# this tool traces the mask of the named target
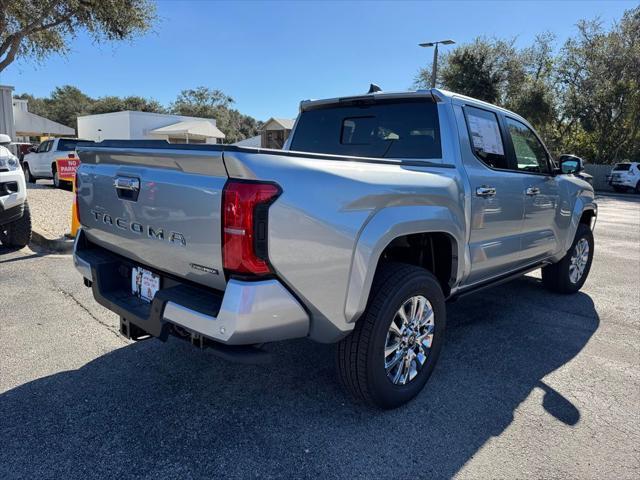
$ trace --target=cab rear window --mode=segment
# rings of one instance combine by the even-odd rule
[[[307,152],[379,158],[398,158],[429,159],[442,158],[437,107],[433,102],[423,99],[419,101],[376,101],[375,103],[342,105],[317,108],[303,112],[300,117],[289,150]]]

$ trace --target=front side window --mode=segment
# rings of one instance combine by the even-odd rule
[[[497,117],[495,113],[485,110],[473,107],[467,106],[464,110],[470,137],[471,147],[477,157],[488,166],[493,168],[504,169],[508,169],[508,163]]]
[[[406,100],[378,101],[372,103],[360,104],[333,105],[304,111],[299,118],[289,150],[296,151],[379,158],[392,158],[433,159],[442,157],[437,107],[433,102],[422,99],[418,101],[410,101]]]
[[[46,152],[48,147],[49,141],[46,141],[42,143],[38,146],[37,153],[42,153]]]
[[[506,120],[507,127],[513,143],[516,158],[517,170],[526,172],[537,173],[550,173],[547,153],[544,147],[537,137],[529,127],[518,121],[507,117]]]

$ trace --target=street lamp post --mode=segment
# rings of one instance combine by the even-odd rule
[[[445,40],[433,42],[420,43],[419,46],[428,48],[429,47],[435,47],[434,52],[432,68],[431,77],[431,88],[435,88],[436,84],[437,67],[438,55],[438,45],[441,44],[446,45],[450,45],[455,43],[455,41],[449,39]]]

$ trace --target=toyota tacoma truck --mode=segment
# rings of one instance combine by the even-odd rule
[[[75,241],[74,262],[98,302],[120,316],[120,332],[131,339],[178,337],[232,359],[260,361],[268,354],[265,343],[304,337],[315,341],[336,343],[337,373],[344,387],[360,401],[382,408],[394,408],[417,396],[431,375],[444,341],[447,301],[541,268],[543,284],[555,293],[575,293],[588,277],[594,251],[593,229],[597,213],[593,188],[577,176],[579,165],[574,159],[558,166],[532,127],[522,117],[496,106],[438,89],[400,93],[376,92],[357,96],[302,102],[295,125],[282,151],[219,145],[178,145],[154,141],[109,141],[78,147],[81,165],[76,178],[77,205],[81,228]]]
[[[0,134],[0,243],[6,247],[13,248],[22,248],[29,244],[32,235],[30,211],[27,200],[27,193],[25,180],[17,157],[6,147],[11,144],[11,138],[5,134]]]

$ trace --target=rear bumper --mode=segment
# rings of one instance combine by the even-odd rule
[[[608,180],[609,185],[617,186],[634,187],[635,187],[635,183],[634,183],[633,179],[622,178],[616,177],[618,178],[613,178],[609,177]]]
[[[88,243],[81,229],[77,235],[74,250],[74,264],[84,278],[92,282],[93,294],[98,303],[113,311],[148,334],[164,340],[173,332],[175,326],[214,341],[229,345],[250,345],[307,336],[309,328],[309,317],[293,295],[276,279],[249,282],[230,279],[224,292],[197,286],[161,274],[164,284],[150,304],[139,299],[130,293],[130,267],[135,266],[132,262],[109,251]]]

